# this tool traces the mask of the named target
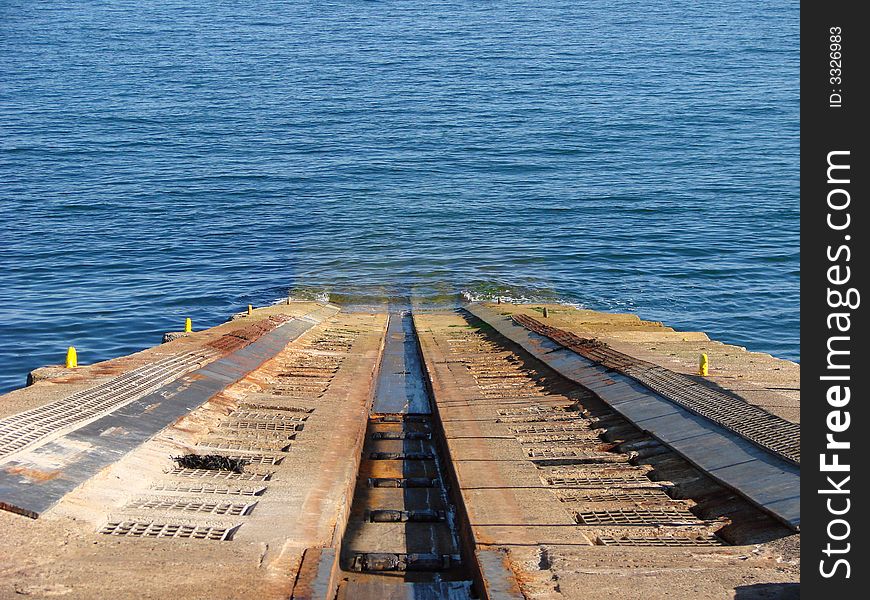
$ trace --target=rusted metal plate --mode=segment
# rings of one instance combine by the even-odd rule
[[[237,381],[282,350],[285,346],[325,318],[335,313],[337,309],[319,309],[304,317],[294,319],[272,330],[233,353],[212,362],[205,368],[192,372],[118,408],[112,412],[71,431],[52,441],[18,454],[3,465],[0,471],[0,508],[35,518],[56,503],[67,493],[150,438],[160,430],[213,397],[231,383]]]
[[[751,442],[733,431],[670,400],[621,373],[615,372],[579,354],[563,349],[553,352],[553,341],[514,322],[510,318],[484,306],[473,304],[466,307],[470,312],[565,377],[591,390],[633,424],[657,438],[711,477],[794,529],[800,528],[800,471],[799,466]]]

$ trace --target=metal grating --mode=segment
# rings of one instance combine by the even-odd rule
[[[208,346],[225,352],[233,352],[247,346],[264,334],[270,331],[292,319],[292,317],[281,315],[273,315],[266,319],[255,322],[230,332],[208,343]]]
[[[722,540],[714,536],[693,538],[668,536],[656,537],[627,537],[598,536],[597,541],[597,545],[612,546],[656,547],[706,547],[727,546]]]
[[[285,405],[257,402],[242,402],[239,406],[239,410],[247,410],[251,411],[262,410],[277,410],[282,411],[304,413],[309,414],[314,412],[314,408],[291,405]]]
[[[539,397],[541,394],[541,390],[537,389],[517,389],[487,390],[485,389],[481,390],[482,395],[488,399],[501,399],[528,398]]]
[[[247,515],[257,502],[246,503],[238,502],[211,502],[180,500],[152,499],[146,499],[130,503],[126,508],[134,510],[175,510],[188,512],[207,513],[217,515],[242,516]]]
[[[216,357],[217,352],[206,350],[175,355],[135,369],[92,388],[75,393],[61,400],[5,418],[0,421],[0,459],[33,445],[56,432],[92,421],[156,390],[180,376],[197,368],[204,362]]]
[[[298,431],[303,430],[304,424],[300,422],[268,421],[229,421],[220,423],[220,427],[224,428],[244,430],[273,431]]]
[[[232,429],[224,427],[214,431],[222,439],[229,441],[260,442],[266,444],[274,443],[276,444],[296,439],[297,432],[304,430],[304,425],[300,424],[295,431],[270,431],[251,429]]]
[[[657,488],[661,487],[644,476],[591,476],[549,477],[545,477],[545,483],[550,486],[559,487],[602,487],[632,485],[638,485]]]
[[[692,381],[686,377],[660,367],[652,367],[641,370],[632,368],[626,369],[626,373],[658,393],[695,413],[705,417],[755,443],[796,463],[800,464],[800,424],[790,422],[742,400],[723,394]]]
[[[228,527],[213,527],[153,522],[119,521],[121,522],[109,522],[100,529],[100,533],[109,535],[133,537],[160,538],[178,538],[223,541],[229,541],[240,525]]]
[[[617,351],[601,341],[581,338],[572,333],[545,325],[527,315],[514,315],[513,320],[521,326],[549,338],[567,348],[597,363],[631,377],[662,396],[692,412],[708,419],[752,442],[796,464],[800,464],[800,426],[768,412],[739,398],[712,389],[686,376]]]
[[[603,490],[595,493],[569,493],[558,494],[557,498],[562,502],[568,503],[573,502],[587,502],[591,503],[600,502],[617,502],[621,501],[634,502],[673,501],[670,497],[661,490],[657,489],[618,489]]]
[[[195,478],[211,478],[228,480],[249,481],[268,481],[271,477],[273,473],[239,473],[232,471],[228,471],[205,469],[196,469],[182,468],[178,467],[171,470],[168,474],[180,477]]]
[[[254,441],[242,441],[238,440],[230,441],[214,441],[206,440],[197,442],[196,446],[202,448],[220,450],[232,450],[244,452],[285,452],[289,451],[291,444],[286,440],[279,439],[271,444]]]
[[[705,523],[687,511],[676,508],[662,508],[658,509],[623,509],[575,512],[575,518],[580,525],[624,525],[631,526],[650,525],[654,526],[669,525],[695,525]]]
[[[585,442],[587,445],[594,446],[601,443],[601,440],[597,434],[591,431],[578,431],[561,434],[523,436],[517,436],[516,438],[521,444],[528,445],[548,445],[553,444],[562,445],[581,442]]]
[[[497,413],[503,416],[525,416],[531,414],[550,413],[555,412],[552,408],[539,406],[531,406],[523,408],[499,409]]]
[[[534,425],[518,427],[511,427],[510,429],[513,433],[520,434],[553,434],[558,433],[581,432],[589,431],[588,424],[584,421],[579,421],[556,425]]]
[[[504,416],[496,419],[496,422],[503,423],[536,423],[559,422],[576,423],[585,425],[587,421],[581,417],[568,413],[553,413],[549,414],[544,414],[528,416]]]
[[[196,484],[190,485],[166,483],[155,483],[150,488],[155,491],[181,493],[204,494],[239,496],[258,496],[263,494],[267,490],[265,486],[250,488],[235,487],[205,484]]]
[[[245,464],[256,465],[266,465],[271,466],[280,464],[284,459],[286,457],[280,456],[272,456],[250,454],[246,455],[221,455],[228,459],[240,461],[244,462]]]
[[[236,410],[229,415],[229,417],[240,420],[257,421],[269,421],[292,422],[304,422],[308,420],[308,415],[292,415],[277,413],[258,412],[245,410]]]
[[[565,457],[580,458],[592,461],[605,462],[623,462],[627,460],[627,456],[618,454],[598,452],[581,446],[554,446],[550,447],[534,447],[525,449],[528,457],[533,458],[561,458]]]

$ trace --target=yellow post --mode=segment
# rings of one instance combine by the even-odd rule
[[[190,318],[186,318],[185,321],[184,333],[191,333],[192,331],[192,322]]]
[[[699,365],[699,374],[702,376],[708,376],[708,357],[706,353],[702,353],[700,356]]]
[[[253,309],[252,305],[249,304],[247,310],[248,317],[249,315],[250,317],[253,313]]]
[[[77,354],[76,350],[72,345],[68,349],[66,356],[66,360],[65,364],[66,368],[77,368]]]

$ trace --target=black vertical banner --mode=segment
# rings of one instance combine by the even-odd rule
[[[858,13],[859,2],[815,1],[801,3],[801,361],[802,374],[801,411],[802,460],[801,475],[801,593],[804,598],[866,598],[870,587],[870,565],[865,561],[870,543],[867,527],[870,469],[866,468],[870,420],[867,392],[868,360],[865,303],[870,302],[865,284],[869,222],[866,209],[868,169],[865,113],[869,108],[865,82],[870,73],[870,56],[867,45],[870,23]]]

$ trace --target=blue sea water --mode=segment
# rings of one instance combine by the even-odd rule
[[[672,2],[531,0],[182,2],[178,0],[58,1],[6,0],[0,4],[0,390],[19,386],[33,367],[62,361],[67,345],[74,344],[85,363],[148,347],[190,315],[196,328],[214,325],[249,303],[264,305],[288,294],[330,292],[352,298],[404,294],[443,299],[463,292],[557,299],[603,310],[625,311],[790,359],[799,359],[799,64],[799,2],[711,1]]]

